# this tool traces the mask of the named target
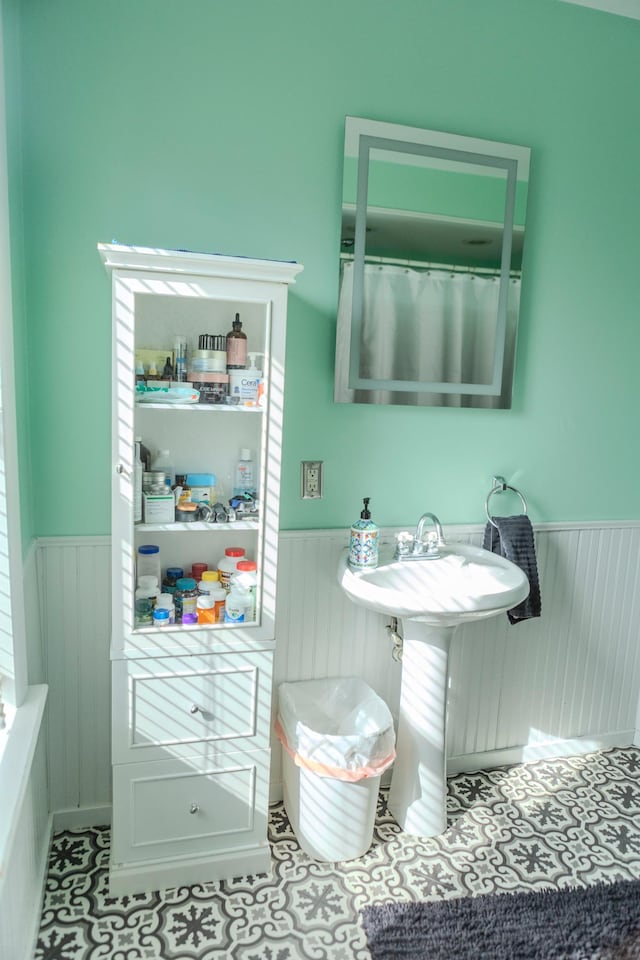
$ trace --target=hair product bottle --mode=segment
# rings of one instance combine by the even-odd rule
[[[227,335],[226,339],[227,359],[227,370],[243,369],[246,368],[247,358],[247,339],[246,335],[242,330],[242,326],[239,313],[236,313],[231,330]]]

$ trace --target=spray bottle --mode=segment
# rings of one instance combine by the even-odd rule
[[[351,527],[350,534],[349,563],[352,568],[359,569],[375,568],[378,563],[379,539],[379,527],[372,521],[368,506],[370,498],[363,498],[364,507],[359,518]]]

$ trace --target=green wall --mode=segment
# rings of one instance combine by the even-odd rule
[[[19,471],[21,481],[20,498],[22,546],[25,554],[31,542],[34,532],[33,500],[30,481],[31,471],[29,372],[29,357],[25,300],[23,213],[23,161],[21,139],[21,112],[22,108],[21,81],[20,0],[1,0],[6,116],[7,164],[9,183],[9,195],[13,320],[14,374],[16,397],[16,424],[18,447]],[[8,318],[2,317],[1,322],[7,322]]]
[[[29,430],[31,462],[23,481],[32,494],[34,536],[101,534],[109,532],[110,434],[110,288],[94,246],[98,240],[297,260],[306,266],[290,296],[282,511],[283,528],[346,526],[358,513],[360,497],[370,496],[375,517],[383,524],[412,523],[423,510],[434,510],[444,522],[481,522],[491,475],[501,472],[527,494],[534,521],[640,517],[638,418],[640,337],[637,286],[640,132],[633,103],[640,85],[640,23],[553,0],[329,0],[313,5],[291,0],[228,2],[205,0],[25,0],[21,6],[21,73],[11,79],[22,113],[24,248],[29,407],[21,415]],[[532,152],[520,331],[513,410],[497,411],[334,405],[332,395],[344,119],[347,114],[531,146]],[[299,460],[325,460],[325,498],[317,502],[299,500]]]

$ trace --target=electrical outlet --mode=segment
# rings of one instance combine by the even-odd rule
[[[317,499],[322,498],[323,494],[322,489],[322,473],[323,461],[301,461],[301,499]]]

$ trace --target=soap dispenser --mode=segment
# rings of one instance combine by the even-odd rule
[[[350,566],[356,569],[364,569],[377,567],[378,561],[379,539],[379,527],[373,522],[368,506],[371,498],[363,498],[364,507],[358,520],[351,526],[350,533],[349,562]]]

